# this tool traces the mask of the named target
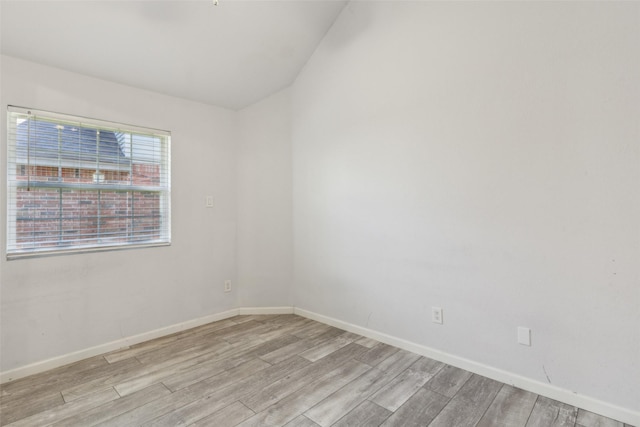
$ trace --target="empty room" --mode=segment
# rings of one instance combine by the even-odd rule
[[[238,426],[640,427],[640,1],[168,0],[0,0],[0,248],[0,426]]]

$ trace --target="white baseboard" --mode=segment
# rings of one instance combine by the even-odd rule
[[[42,361],[0,373],[0,384],[55,368],[84,359],[113,351],[132,345],[238,315],[295,314],[404,349],[495,380],[605,416],[628,424],[640,426],[640,412],[618,406],[564,389],[489,366],[373,330],[299,308],[283,306],[285,307],[246,307],[234,309],[161,328],[151,331]]]
[[[143,333],[67,354],[31,364],[8,371],[0,372],[0,384],[42,372],[92,357],[127,347],[136,344],[192,328],[238,315],[290,314],[294,312],[293,306],[287,307],[246,307],[234,309],[206,316]]]
[[[618,406],[545,383],[538,381],[460,357],[376,331],[296,307],[293,313],[301,316],[379,341],[471,372],[556,400],[620,421],[636,426],[640,426],[640,412]]]
[[[192,328],[238,315],[240,310],[238,309],[234,309],[202,317],[161,328],[155,330],[124,338],[89,348],[59,356],[49,359],[24,366],[0,373],[0,384],[4,383],[59,367],[85,359],[127,347],[136,344]]]
[[[239,313],[237,314],[244,315],[261,315],[284,314],[294,314],[294,308],[290,306],[288,307],[247,307],[239,308]]]

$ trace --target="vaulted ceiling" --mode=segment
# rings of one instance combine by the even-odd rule
[[[0,0],[1,53],[8,55],[120,83],[236,110],[251,104],[291,84],[345,5],[346,1],[326,0],[294,0],[282,1],[220,0],[216,7],[211,0],[150,0],[136,1],[100,0],[96,1],[78,0]]]

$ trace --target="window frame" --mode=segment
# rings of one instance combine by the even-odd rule
[[[7,105],[6,160],[6,235],[5,247],[7,260],[36,257],[79,253],[155,247],[171,245],[171,132],[167,131],[73,115]],[[145,233],[135,231],[118,234],[111,238],[101,236],[99,232],[92,238],[76,238],[73,243],[64,244],[64,239],[58,241],[58,246],[48,246],[46,240],[35,240],[34,247],[28,248],[20,248],[18,242],[18,220],[17,216],[18,190],[25,187],[29,188],[58,190],[62,201],[62,194],[66,190],[85,192],[98,198],[98,209],[101,209],[100,195],[104,191],[122,195],[127,199],[139,193],[146,194],[150,193],[158,196],[158,216],[159,220],[158,237],[144,240]],[[130,176],[129,181],[119,181],[105,182],[100,172],[111,170],[106,168],[97,167],[93,182],[65,182],[62,176],[51,182],[17,179],[17,167],[36,168],[43,166],[37,162],[24,164],[17,153],[18,139],[17,135],[18,116],[26,116],[62,125],[75,125],[83,129],[97,130],[98,139],[101,131],[107,131],[116,134],[129,134],[130,155],[128,169],[118,169],[117,173],[128,172]],[[133,135],[159,140],[159,160],[134,163],[133,150],[138,148],[133,142]],[[158,184],[141,185],[133,183],[134,165],[149,165],[158,167]],[[132,208],[130,213],[118,214],[116,218],[131,222],[133,226],[136,217]],[[64,216],[64,204],[58,208],[60,224],[65,219],[74,218]],[[53,167],[63,168],[61,148],[57,147],[58,165]],[[96,164],[103,166],[99,161],[100,155],[100,145],[96,138]],[[79,171],[90,169],[80,166],[71,166],[76,177]],[[104,218],[99,215],[97,219],[100,224]],[[31,138],[26,145],[31,148]],[[89,239],[98,241],[89,243]],[[86,162],[78,160],[79,164]],[[62,236],[62,227],[59,231]]]

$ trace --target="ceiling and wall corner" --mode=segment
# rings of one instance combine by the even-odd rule
[[[292,0],[257,1],[229,0],[214,6],[210,0],[184,1],[169,0],[155,1],[88,1],[66,0],[44,1],[1,0],[0,7],[1,49],[3,54],[126,85],[234,110],[238,110],[291,85],[301,69],[346,3],[341,0]]]

